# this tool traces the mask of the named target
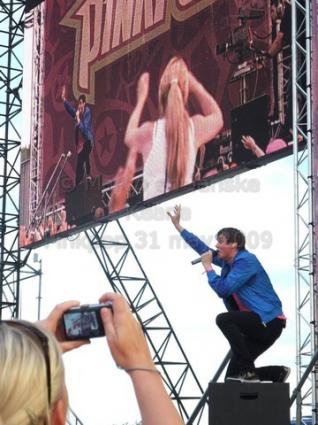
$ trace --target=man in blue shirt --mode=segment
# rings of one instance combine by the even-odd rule
[[[282,310],[282,304],[276,293],[266,272],[255,255],[245,250],[245,235],[236,228],[223,228],[217,234],[217,251],[212,250],[196,236],[185,229],[180,225],[181,206],[175,206],[174,214],[168,213],[172,222],[184,240],[201,256],[201,260],[206,272],[209,284],[218,296],[222,298],[228,312],[217,315],[216,322],[231,346],[232,356],[226,374],[226,381],[250,381],[268,380],[276,382],[285,382],[291,370],[283,366],[269,366],[256,369],[254,363],[255,359],[269,348],[281,334],[286,324],[286,319]],[[212,264],[221,267],[221,276],[216,273]]]
[[[92,122],[91,111],[86,102],[86,95],[81,95],[79,96],[77,109],[75,109],[71,103],[66,100],[65,95],[65,87],[63,85],[61,97],[64,103],[65,109],[75,121],[75,141],[77,156],[75,186],[77,186],[83,179],[85,172],[87,179],[91,180],[90,169],[91,171],[89,156],[91,152],[93,144]]]

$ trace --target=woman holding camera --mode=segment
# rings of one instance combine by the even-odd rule
[[[56,306],[46,320],[33,324],[19,320],[0,321],[0,425],[65,425],[68,404],[67,391],[65,386],[64,369],[61,353],[81,346],[90,341],[64,341],[59,328],[60,320],[65,311],[77,305],[77,302],[70,301]],[[140,326],[133,317],[125,300],[118,294],[110,293],[102,296],[100,302],[112,301],[113,312],[106,308],[101,310],[101,315],[109,347],[116,364],[127,372],[132,380],[144,425],[181,425],[182,421],[165,390],[159,373],[154,367],[150,352]]]

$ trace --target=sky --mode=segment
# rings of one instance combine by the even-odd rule
[[[209,187],[179,197],[128,217],[121,219],[121,223],[162,305],[204,390],[229,349],[228,343],[215,324],[216,315],[225,310],[222,302],[210,288],[200,264],[192,266],[190,261],[198,257],[196,253],[182,244],[177,244],[178,234],[166,214],[167,210],[171,211],[176,203],[181,204],[183,209],[183,226],[205,240],[213,247],[217,230],[226,226],[239,227],[247,236],[247,248],[258,256],[269,275],[275,288],[283,303],[283,308],[288,320],[288,326],[276,343],[256,361],[256,365],[283,364],[292,368],[290,380],[292,390],[295,385],[295,358],[296,354],[295,313],[293,212],[293,177],[292,156]],[[104,425],[134,424],[140,417],[129,377],[115,366],[104,338],[92,340],[90,345],[64,355],[66,378],[71,407],[85,424]],[[75,298],[82,303],[95,303],[101,294],[112,290],[94,254],[90,249],[85,234],[80,234],[74,241],[66,239],[35,250],[43,265],[41,314],[43,318],[57,303]],[[21,316],[35,321],[37,314],[38,279],[23,283]]]

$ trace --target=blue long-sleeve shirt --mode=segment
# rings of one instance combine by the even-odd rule
[[[76,146],[78,143],[78,136],[79,136],[78,132],[80,132],[85,141],[89,141],[92,145],[93,143],[92,122],[91,124],[92,118],[90,108],[87,106],[85,106],[84,112],[81,120],[79,124],[76,121],[75,128]],[[64,106],[66,110],[72,118],[76,119],[76,110],[71,103],[66,100],[64,102]]]
[[[256,256],[246,250],[239,250],[230,265],[215,255],[212,263],[221,267],[221,274],[220,276],[213,270],[207,272],[208,283],[218,296],[222,298],[227,308],[231,309],[228,299],[231,295],[236,294],[244,305],[250,310],[258,314],[263,322],[267,323],[275,318],[283,315],[281,302],[276,293],[267,274]],[[184,240],[200,255],[212,249],[202,241],[198,237],[184,229],[181,234]]]

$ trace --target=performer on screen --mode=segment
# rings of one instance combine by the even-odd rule
[[[179,231],[182,238],[201,256],[201,261],[206,272],[209,285],[224,302],[228,312],[220,314],[216,317],[216,322],[231,346],[232,356],[226,374],[226,381],[234,381],[249,382],[263,380],[269,380],[275,382],[285,382],[290,372],[289,368],[282,366],[271,366],[256,368],[254,362],[257,357],[264,352],[279,338],[286,323],[286,319],[283,313],[281,301],[277,295],[265,270],[255,255],[247,251],[245,247],[245,235],[236,228],[224,228],[218,231],[216,249],[213,254],[210,248],[196,236],[185,229],[180,225],[181,206],[176,206],[173,214],[168,213],[175,228]],[[212,264],[221,267],[221,275],[216,274]]]
[[[65,87],[63,85],[61,97],[64,103],[64,106],[66,110],[75,121],[75,141],[77,156],[76,170],[75,187],[82,181],[85,173],[87,179],[91,181],[91,174],[90,159],[89,157],[92,150],[93,144],[92,121],[91,111],[86,102],[86,95],[80,95],[78,101],[77,109],[75,109],[71,103],[66,100],[65,93]]]
[[[181,187],[192,182],[197,150],[200,146],[212,139],[218,134],[224,124],[221,110],[212,96],[194,76],[189,70],[183,59],[174,56],[167,65],[160,80],[158,95],[160,118],[156,121],[150,121],[140,124],[141,117],[149,92],[149,73],[142,74],[138,82],[137,93],[137,102],[129,120],[124,141],[128,147],[133,148],[142,154],[143,160],[144,199],[148,199],[161,194]],[[187,108],[189,94],[193,95],[199,104],[201,112],[190,117]]]
[[[158,94],[159,111],[160,115],[159,119],[155,121],[148,121],[140,124],[141,118],[149,93],[149,73],[142,74],[137,84],[137,102],[128,122],[124,141],[132,152],[141,154],[143,159],[143,199],[146,200],[191,183],[193,179],[197,149],[201,146],[214,138],[219,132],[223,125],[223,118],[222,113],[217,103],[212,96],[195,77],[190,71],[182,58],[174,56],[169,62],[164,70],[160,80]],[[190,94],[196,99],[200,107],[201,112],[190,117],[187,108],[188,98]],[[123,190],[119,193],[115,184],[114,195],[116,199],[116,210],[125,207],[127,197]],[[130,171],[122,174],[132,174],[131,159],[130,153],[127,158],[126,167]]]

